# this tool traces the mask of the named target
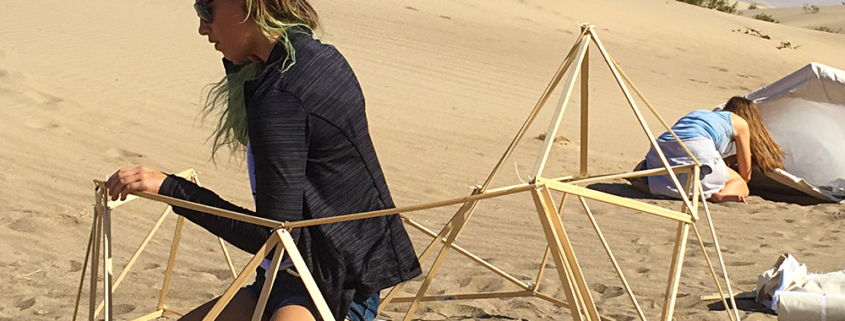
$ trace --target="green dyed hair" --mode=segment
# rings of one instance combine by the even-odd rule
[[[237,72],[226,75],[209,90],[203,112],[203,119],[213,114],[217,117],[215,130],[209,138],[213,141],[211,158],[213,159],[221,147],[227,146],[233,153],[244,152],[248,141],[248,136],[243,88],[245,81],[259,75],[264,68],[264,64],[257,62],[247,62]],[[320,29],[320,23],[317,13],[306,0],[244,0],[244,9],[247,14],[247,19],[253,19],[268,39],[274,39],[283,44],[288,54],[286,59],[280,65],[280,72],[284,72],[296,62],[295,51],[289,39],[289,30],[294,27],[305,27],[313,32]]]

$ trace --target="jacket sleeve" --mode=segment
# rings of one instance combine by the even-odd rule
[[[201,226],[210,232],[243,250],[254,254],[266,241],[272,232],[269,228],[213,215],[207,214],[197,211],[179,207],[173,207],[174,212]],[[197,185],[183,178],[173,175],[168,175],[159,190],[159,194],[181,199],[214,207],[250,215],[256,215],[252,211],[242,208],[224,200],[212,191]]]
[[[308,149],[308,128],[307,115],[300,101],[292,93],[271,91],[263,97],[252,102],[247,117],[250,142],[254,159],[256,188],[255,195],[256,211],[252,212],[225,201],[212,191],[198,186],[182,178],[170,176],[164,181],[159,191],[160,194],[234,211],[283,222],[298,221],[303,219],[306,164]],[[266,241],[273,231],[269,228],[181,208],[174,207],[174,211],[244,251],[255,253]],[[298,239],[300,229],[294,229],[291,234],[294,239]]]

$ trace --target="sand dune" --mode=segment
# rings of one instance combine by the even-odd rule
[[[668,0],[620,1],[600,0],[578,3],[543,0],[318,1],[314,3],[325,24],[324,41],[337,46],[354,67],[367,98],[371,130],[388,182],[399,206],[468,195],[470,186],[483,183],[577,37],[579,23],[592,22],[608,51],[667,120],[671,121],[696,108],[709,108],[771,82],[812,61],[842,69],[843,35],[798,28],[829,23],[826,17],[839,11],[827,7],[799,18],[819,20],[771,24],[742,16],[725,14]],[[66,320],[71,315],[91,219],[92,179],[103,178],[121,166],[149,165],[172,173],[195,167],[203,184],[236,203],[251,207],[248,182],[242,162],[224,157],[210,163],[209,126],[198,119],[204,87],[223,75],[218,55],[196,31],[198,22],[188,2],[156,1],[141,2],[48,1],[4,3],[0,15],[0,142],[0,184],[0,266],[5,282],[0,282],[0,320]],[[843,207],[836,205],[802,206],[771,202],[752,197],[749,205],[732,204],[711,206],[735,290],[752,291],[758,273],[769,268],[780,253],[790,252],[813,269],[824,271],[844,269],[835,245],[842,241]],[[605,205],[590,204],[649,318],[660,313],[676,224]],[[523,279],[531,279],[540,265],[545,243],[529,196],[522,195],[483,204],[460,240],[461,245]],[[591,171],[597,174],[628,170],[642,158],[648,146],[627,105],[596,50],[591,51]],[[214,237],[188,223],[168,305],[186,309],[221,294],[231,280]],[[593,294],[605,315],[624,321],[636,317],[585,217],[570,202],[564,218]],[[168,220],[116,294],[118,319],[130,319],[151,311],[156,303],[175,219]],[[487,317],[496,320],[565,320],[568,310],[533,298],[425,303],[418,317],[429,320]],[[690,245],[676,313],[676,320],[724,320],[725,313],[711,310],[699,297],[715,292],[697,245]],[[157,218],[164,206],[136,201],[115,210],[116,266],[119,271]],[[450,256],[430,293],[509,290],[512,286],[459,256]],[[548,165],[548,177],[576,173],[579,125],[577,107],[570,107],[559,133],[572,141],[555,147]],[[540,140],[526,139],[495,184],[513,184],[530,172]],[[413,216],[438,230],[456,209],[450,207]],[[528,133],[529,138],[545,132],[553,108],[548,106]],[[644,198],[619,181],[593,187]],[[564,297],[550,272],[542,290]],[[745,27],[756,28],[771,36],[771,41],[736,31]],[[395,303],[382,318],[397,319],[406,306]],[[745,311],[745,320],[774,320],[776,316]],[[420,252],[430,240],[414,230],[411,236]],[[679,202],[646,199],[650,203],[677,209]],[[232,250],[237,265],[246,264],[247,254]],[[784,40],[802,46],[798,49],[775,49]],[[580,97],[574,94],[569,106],[578,106]]]
[[[820,31],[842,34],[845,33],[845,5],[837,6],[823,6],[815,7],[819,10],[811,9],[808,10],[802,7],[790,8],[764,8],[742,11],[743,15],[750,17],[760,14],[764,14],[769,15],[781,24]]]

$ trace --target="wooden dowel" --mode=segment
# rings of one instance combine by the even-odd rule
[[[532,193],[543,230],[546,235],[548,245],[551,250],[551,255],[555,262],[555,266],[567,299],[570,304],[569,308],[574,320],[584,320],[580,311],[584,304],[579,292],[574,287],[575,285],[571,281],[573,278],[570,271],[568,262],[562,252],[562,243],[558,235],[552,226],[550,221],[553,214],[549,213],[544,197],[540,194],[540,190],[547,188],[544,186],[538,186]],[[584,316],[589,317],[585,312]]]
[[[112,291],[115,291],[133,266],[137,259],[143,251],[165,219],[172,209],[172,207],[168,206],[158,219],[150,231],[146,236],[138,248],[123,269],[113,284]],[[102,300],[95,311],[95,316],[98,316],[104,307],[104,303]]]
[[[596,220],[587,203],[585,198],[579,196],[579,200],[593,227],[603,246],[603,247],[623,285],[623,287],[631,300],[637,313],[641,320],[646,321],[646,318],[632,290],[608,244]]]
[[[163,316],[163,310],[158,310],[156,311],[151,313],[140,317],[133,320],[131,321],[145,321],[154,320]]]
[[[284,247],[278,242],[275,247],[274,255],[270,265],[270,269],[265,272],[265,280],[253,313],[252,321],[261,321],[264,314],[265,308],[272,289],[279,271],[279,267],[284,253]]]
[[[178,216],[171,246],[171,250],[165,272],[165,276],[163,282],[159,300],[157,307],[158,310],[163,310],[168,293],[173,271],[175,267],[175,260],[181,238],[181,234],[185,219],[183,216]]]
[[[580,177],[585,179],[588,175],[588,136],[589,114],[589,47],[587,47],[582,63],[581,84],[581,141],[580,152],[581,156],[580,163]]]
[[[404,213],[406,214],[411,212],[441,207],[470,202],[528,191],[534,188],[532,185],[516,185],[505,190],[486,192],[469,196],[447,200],[411,206],[360,213],[307,220],[291,222],[285,222],[284,226],[291,229],[319,225],[383,216]]]
[[[87,268],[89,262],[88,261],[91,254],[93,242],[96,232],[97,219],[92,220],[92,225],[91,230],[89,234],[89,240],[82,269],[81,274],[77,295],[73,316],[72,321],[76,321],[77,319],[79,307],[81,302],[82,290],[84,286],[84,281]]]
[[[256,253],[243,269],[239,275],[227,289],[224,294],[219,297],[217,301],[208,313],[203,317],[202,321],[214,321],[228,304],[234,296],[247,281],[248,279],[273,247],[280,242],[277,237],[271,236]]]
[[[309,293],[320,315],[324,321],[336,321],[311,274],[295,243],[288,230],[277,230],[275,233],[288,253],[288,255],[299,273],[301,279]]]
[[[95,317],[96,300],[97,286],[99,274],[98,268],[99,266],[99,256],[101,249],[103,214],[104,205],[102,196],[105,190],[104,188],[98,188],[95,194],[95,204],[94,219],[96,223],[94,242],[92,247],[91,266],[89,301],[89,321],[94,321]]]
[[[403,319],[405,321],[410,321],[419,306],[420,300],[425,294],[426,291],[433,280],[452,244],[461,232],[465,223],[469,220],[474,210],[477,200],[472,200],[462,206],[453,218],[453,227],[448,236],[446,242],[441,248],[430,270],[425,279],[419,288],[414,301],[411,303],[407,312]],[[489,193],[474,195],[469,197],[478,196],[483,196]],[[440,242],[436,238],[433,242]]]
[[[542,188],[539,192],[544,199],[544,203],[549,213],[550,221],[552,228],[556,230],[556,234],[558,235],[561,242],[563,253],[566,257],[571,272],[575,283],[585,304],[584,308],[585,314],[589,316],[589,320],[599,321],[599,317],[598,312],[582,271],[567,233],[562,223],[560,216],[556,214],[554,203],[549,188]]]
[[[713,264],[709,257],[704,243],[702,238],[696,225],[694,223],[692,227],[698,241],[708,267],[712,276],[721,300],[725,307],[725,310],[729,317],[732,321],[736,321],[739,319],[734,319],[734,315],[732,314],[729,306],[726,301],[725,294],[716,274]],[[736,306],[732,307],[736,309]]]
[[[528,289],[531,287],[526,283],[509,274],[503,270],[495,266],[483,259],[461,247],[454,243],[450,245],[456,251],[495,273],[518,286],[524,289]],[[437,239],[437,235],[431,230],[412,220],[408,220],[405,222],[416,228],[425,234],[436,239]],[[447,240],[443,238],[439,238],[444,245]]]
[[[562,183],[540,178],[538,182],[546,185],[551,189],[580,196],[598,201],[639,211],[658,216],[672,219],[681,222],[691,222],[691,217],[684,213],[674,211],[657,206],[610,194],[581,187],[570,184]]]
[[[634,91],[649,109],[652,113],[659,121],[666,131],[670,133],[676,141],[680,142],[682,149],[686,152],[688,156],[692,158],[696,165],[700,167],[701,165],[688,148],[681,141],[681,140],[672,129],[670,125],[662,118],[653,106],[652,106],[641,92],[615,61],[611,57],[610,61],[616,68],[621,76],[626,82]]]
[[[672,321],[677,294],[681,276],[688,235],[690,223],[679,222],[678,230],[676,235],[676,239],[673,256],[671,264],[664,306],[661,320],[666,321]]]
[[[233,278],[237,278],[237,273],[234,266],[229,253],[223,239],[219,237],[217,239],[219,243],[224,254],[225,259]]]
[[[630,172],[626,172],[614,174],[599,175],[583,178],[574,178],[570,176],[555,178],[550,180],[559,182],[563,182],[580,185],[589,184],[597,182],[619,179],[664,175],[668,173],[667,168],[655,168],[653,169],[641,170]],[[696,165],[679,165],[670,167],[677,173],[684,173],[687,171],[692,169]]]
[[[549,154],[560,125],[566,106],[570,98],[575,83],[576,77],[580,71],[581,65],[589,45],[591,37],[588,32],[583,38],[579,45],[577,53],[566,75],[563,88],[560,99],[552,117],[552,119],[546,132],[546,136],[537,158],[531,177],[532,178],[540,177],[545,166]]]
[[[570,66],[574,58],[576,49],[585,37],[586,31],[582,29],[582,32],[562,63],[526,120],[506,150],[504,154],[499,160],[485,182],[481,187],[481,192],[486,190],[524,136],[527,130],[540,111],[563,76],[565,72]]]
[[[103,212],[103,242],[104,260],[103,258],[104,271],[103,280],[105,309],[104,316],[106,321],[113,321],[113,264],[112,245],[111,222],[111,215],[109,206],[105,206]],[[103,204],[107,204],[108,196],[107,194],[103,193]]]
[[[730,301],[734,308],[734,313],[737,320],[739,320],[738,310],[728,275],[725,264],[720,245],[718,241],[717,235],[713,224],[712,217],[709,210],[708,203],[702,196],[702,201],[707,219],[708,224],[714,241],[714,245],[721,268],[726,282],[726,286],[728,293],[731,296]],[[699,186],[699,188],[703,189],[703,186]],[[702,184],[700,180],[698,184]]]
[[[501,298],[528,297],[535,295],[532,291],[514,291],[512,292],[477,293],[465,294],[444,294],[433,296],[423,296],[420,301],[422,302],[445,301],[472,300],[482,299]],[[399,297],[394,299],[394,303],[411,303],[416,297]]]
[[[550,254],[550,246],[547,244],[542,261],[541,262],[539,270],[535,280],[534,286],[535,292],[539,289],[539,286],[542,281],[542,277]],[[560,204],[557,211],[558,216],[562,218],[563,212],[568,194],[567,193],[563,193]]]
[[[598,37],[593,37],[595,43],[615,78],[625,97],[633,111],[641,127],[648,138],[652,146],[659,157],[663,166],[667,169],[671,168],[671,166],[655,139],[631,95],[628,91],[616,67],[612,62],[612,59],[605,49]],[[683,190],[683,187],[674,172],[669,171],[669,177],[678,191]],[[687,198],[683,198],[682,200],[688,208],[693,208]]]

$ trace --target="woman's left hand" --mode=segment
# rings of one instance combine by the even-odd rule
[[[158,170],[146,167],[137,167],[133,168],[127,168],[121,169],[110,176],[105,185],[107,189],[112,202],[118,199],[125,200],[128,194],[141,191],[151,193],[157,193],[166,176],[165,174]]]

